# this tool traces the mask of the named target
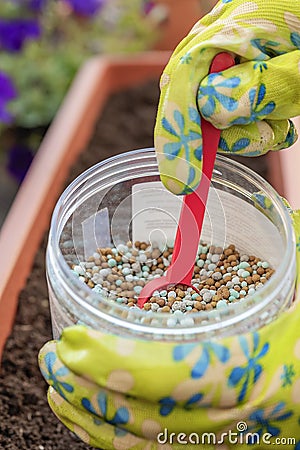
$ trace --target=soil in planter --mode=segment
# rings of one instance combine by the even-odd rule
[[[32,272],[23,291],[21,292],[15,325],[4,352],[0,376],[0,449],[15,450],[75,450],[91,448],[80,441],[59,422],[48,407],[46,396],[47,386],[40,373],[37,363],[37,354],[42,345],[51,338],[51,327],[44,264],[47,237],[46,235],[36,256]],[[158,82],[154,81],[112,96],[95,128],[95,132],[88,147],[73,168],[67,184],[80,173],[97,162],[115,154],[137,148],[153,146],[153,130],[158,99]],[[264,156],[241,162],[247,162],[263,176],[267,178],[267,166]]]

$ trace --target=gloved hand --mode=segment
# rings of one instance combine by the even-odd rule
[[[204,445],[207,450],[217,448],[213,443],[214,435],[220,444],[223,436],[230,430],[239,433],[246,424],[250,433],[254,433],[272,443],[278,438],[295,438],[295,450],[300,449],[300,405],[299,401],[300,345],[299,328],[300,292],[293,306],[275,321],[256,332],[200,343],[186,343],[148,342],[138,339],[122,338],[77,325],[64,330],[60,340],[47,343],[41,350],[39,357],[40,368],[49,385],[48,398],[50,406],[61,421],[87,443],[102,449],[160,449],[181,449],[189,434],[190,440],[184,447],[192,449],[204,433],[214,433],[210,438],[211,445]],[[234,153],[243,151],[249,154],[259,154],[268,149],[288,146],[294,141],[295,135],[291,124],[282,119],[298,114],[299,100],[296,96],[299,57],[296,42],[300,7],[286,0],[258,0],[246,2],[239,0],[223,0],[194,30],[178,47],[162,78],[163,87],[156,128],[156,147],[160,155],[160,169],[167,187],[177,193],[186,192],[186,185],[196,188],[202,172],[197,170],[194,177],[189,177],[190,164],[201,168],[201,119],[196,105],[201,106],[201,113],[219,127],[232,126],[223,132],[219,147]],[[211,61],[216,54],[225,50],[241,56],[241,64],[219,75],[206,77]],[[300,266],[300,221],[298,212],[293,216],[298,242],[298,269]],[[253,450],[265,448],[268,442],[256,441]],[[172,177],[181,179],[181,184],[169,182]],[[178,157],[182,158],[183,168],[177,164]],[[288,77],[288,88],[284,89],[284,82]],[[230,36],[227,43],[222,32]],[[232,442],[232,449],[241,447]]]
[[[290,442],[295,450],[300,450],[300,381],[300,339],[299,326],[300,308],[299,275],[298,278],[298,293],[293,305],[277,319],[257,331],[198,343],[179,343],[148,341],[136,338],[124,338],[78,325],[64,329],[59,340],[46,343],[39,353],[39,363],[42,373],[49,385],[48,400],[53,411],[62,422],[88,444],[101,449],[180,449],[184,445],[191,450],[197,442],[204,444],[206,449],[217,449],[216,443],[226,442],[226,449],[236,448],[236,434],[228,442],[229,430],[233,433],[249,432],[254,440],[253,450],[258,450],[269,445]],[[300,212],[291,212],[297,241],[297,267],[300,275]],[[263,203],[260,195],[259,208],[263,210],[271,206]],[[239,436],[239,444],[251,441],[242,440]],[[206,433],[211,433],[209,441]],[[237,448],[249,448],[245,445]]]
[[[187,193],[196,188],[201,178],[202,152],[201,117],[199,113],[215,126],[223,130],[218,151],[249,156],[261,155],[269,150],[276,150],[288,147],[296,141],[296,135],[292,122],[287,119],[300,114],[299,68],[300,64],[300,1],[292,2],[288,0],[221,0],[211,12],[196,24],[188,35],[178,46],[172,56],[161,78],[161,94],[155,130],[155,143],[162,182],[168,189],[177,194]],[[214,55],[223,51],[231,52],[236,58],[237,65],[219,74],[207,75]]]

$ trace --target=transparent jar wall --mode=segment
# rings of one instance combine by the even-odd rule
[[[213,178],[213,187],[210,191],[203,231],[201,239],[209,243],[224,246],[234,243],[241,253],[253,254],[267,260],[276,271],[269,281],[254,295],[225,309],[201,314],[197,313],[188,315],[194,319],[194,326],[187,328],[178,326],[174,328],[166,327],[166,315],[155,314],[150,325],[146,324],[147,313],[138,309],[131,309],[118,305],[95,293],[72,274],[67,264],[84,262],[99,247],[115,245],[126,242],[135,235],[147,241],[158,224],[155,209],[159,210],[160,228],[167,231],[166,241],[174,235],[181,199],[175,196],[169,201],[161,187],[147,188],[138,202],[139,188],[145,183],[159,181],[155,155],[152,149],[123,154],[95,166],[84,173],[69,186],[57,204],[52,221],[47,252],[47,271],[54,337],[58,336],[63,328],[79,321],[97,329],[102,329],[122,335],[134,335],[152,339],[178,339],[197,340],[220,335],[225,336],[259,328],[276,317],[280,312],[291,304],[293,298],[295,275],[295,246],[293,232],[289,215],[280,198],[266,182],[247,168],[218,155]],[[137,205],[145,195],[145,212]],[[268,203],[273,206],[262,209],[260,205]],[[147,223],[144,214],[151,218]]]

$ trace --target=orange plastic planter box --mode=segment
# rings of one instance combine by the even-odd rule
[[[70,168],[80,152],[84,150],[92,134],[94,126],[108,97],[114,92],[155,77],[159,77],[170,56],[170,52],[157,51],[145,53],[131,57],[97,57],[88,61],[78,73],[65,99],[45,137],[9,212],[0,233],[0,357],[6,340],[12,328],[17,305],[18,296],[25,283],[30,272],[34,257],[43,235],[48,226],[54,206],[62,190]]]

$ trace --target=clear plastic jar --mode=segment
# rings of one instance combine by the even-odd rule
[[[295,239],[291,220],[288,211],[280,197],[264,179],[243,165],[218,155],[213,176],[213,181],[208,200],[206,217],[201,237],[206,243],[220,245],[235,244],[241,253],[252,254],[268,261],[276,271],[265,285],[254,294],[227,308],[205,312],[189,314],[189,318],[193,318],[194,325],[166,327],[166,317],[171,314],[149,313],[138,308],[129,308],[116,303],[93,291],[70,270],[70,263],[81,264],[97,247],[98,241],[112,241],[116,245],[132,238],[133,221],[133,193],[139,183],[160,181],[154,149],[142,149],[118,155],[95,165],[83,173],[68,186],[58,201],[53,214],[47,251],[47,274],[53,330],[53,334],[56,339],[64,327],[78,323],[83,323],[93,328],[123,336],[140,337],[145,339],[198,341],[214,337],[223,337],[257,329],[273,320],[293,302],[296,270]],[[270,207],[261,209],[259,205],[262,198]]]

